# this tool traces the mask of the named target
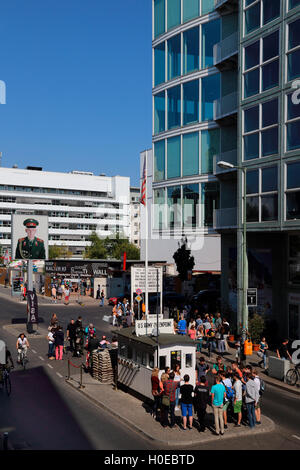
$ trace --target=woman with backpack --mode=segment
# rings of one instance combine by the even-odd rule
[[[221,383],[225,386],[226,394],[224,403],[223,407],[223,411],[224,429],[227,429],[227,418],[228,408],[232,403],[233,398],[234,400],[234,391],[232,387],[232,383],[230,379],[228,374],[224,372],[219,372],[221,379]]]

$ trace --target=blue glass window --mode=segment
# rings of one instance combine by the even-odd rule
[[[202,121],[213,120],[214,117],[213,106],[214,101],[220,98],[220,74],[219,73],[202,78],[202,114],[201,119]]]
[[[181,187],[179,186],[174,186],[172,187],[168,187],[167,190],[167,198],[168,220],[168,226],[171,228],[180,227],[181,225]]]
[[[203,183],[201,186],[201,196],[202,210],[203,226],[213,226],[213,214],[214,210],[219,208],[219,187],[218,183]]]
[[[199,27],[195,27],[197,28],[192,28],[188,30],[183,33],[183,75],[188,73],[199,69]]]
[[[256,42],[246,47],[245,48],[245,70],[249,69],[259,64],[259,60],[260,46],[259,41],[256,41]]]
[[[180,24],[181,22],[181,0],[168,0],[167,5],[167,24],[168,30]]]
[[[220,129],[213,129],[211,130],[206,130],[201,132],[201,174],[213,173],[213,160],[214,156],[219,154],[220,150]]]
[[[156,142],[154,144],[154,180],[155,182],[160,181],[165,179],[165,142],[166,141],[163,140]]]
[[[294,119],[300,117],[300,108],[299,104],[295,103],[293,103],[292,98],[293,95],[291,94],[287,96],[288,103],[288,107],[287,112],[288,110],[287,116],[288,120]]]
[[[270,59],[279,55],[279,30],[278,30],[273,33],[263,38],[263,61],[266,61]]]
[[[257,169],[255,170],[248,170],[246,174],[246,194],[254,194],[259,192],[259,174]]]
[[[244,77],[244,97],[246,98],[259,93],[259,68],[256,69],[250,72],[247,72]]]
[[[249,108],[244,111],[244,131],[246,132],[250,132],[259,128],[259,106],[256,106]]]
[[[165,43],[163,42],[154,48],[154,74],[155,72],[154,79],[154,86],[156,86],[160,84],[165,82]]]
[[[180,34],[168,40],[167,44],[168,46],[168,80],[172,79],[180,75],[181,73],[181,43]]]
[[[293,52],[288,54],[288,80],[292,80],[296,78],[300,77],[300,49],[297,49],[297,50]]]
[[[154,134],[165,131],[165,92],[162,92],[154,96]]]
[[[199,174],[199,133],[197,132],[195,133],[183,134],[182,160],[182,172],[183,176],[187,176],[192,175]]]
[[[257,133],[253,134],[244,136],[244,158],[245,162],[247,160],[254,159],[259,157],[259,135],[260,134]]]
[[[299,32],[300,24],[300,19],[297,20],[293,22],[288,25],[289,29],[288,48],[289,50],[293,48],[298,46],[300,43],[300,30]]]
[[[214,20],[216,21],[211,21],[202,25],[202,68],[213,66],[213,49],[214,45],[220,41],[220,20]]]
[[[289,0],[289,9],[291,9],[295,7],[300,5],[300,0]]]
[[[258,2],[247,10],[245,12],[245,34],[247,34],[256,29],[260,27],[260,10],[261,6],[260,2]]]
[[[299,188],[300,186],[300,162],[297,162],[293,163],[287,164],[287,189]]]
[[[167,139],[167,178],[169,178],[180,177],[181,173],[181,157],[180,159],[181,151],[181,140],[180,136],[178,136],[171,138]]]
[[[199,80],[193,80],[195,81],[188,82],[183,84],[183,125],[184,125],[200,121],[199,120]]]
[[[278,153],[278,128],[277,126],[270,129],[263,131],[261,135],[262,139],[262,157],[267,156]]]
[[[264,221],[268,221],[277,220],[278,218],[278,195],[276,194],[270,194],[272,195],[261,196],[261,220]]]
[[[165,0],[154,0],[154,37],[158,37],[160,35],[165,32]]]
[[[300,120],[293,122],[287,124],[287,150],[289,151],[293,150],[298,149],[300,148]]]
[[[269,101],[266,102],[262,104],[262,127],[266,127],[278,123],[278,100],[276,97],[276,99]]]
[[[165,228],[164,214],[165,206],[165,190],[164,188],[160,188],[153,191],[154,199],[154,228],[157,229],[161,229]]]
[[[279,82],[279,61],[277,58],[276,60],[263,66],[262,69],[262,87],[263,91],[267,90],[276,86],[278,86]]]
[[[206,0],[201,2],[202,4],[202,15],[209,13],[214,11],[214,0]]]
[[[183,192],[182,219],[183,226],[188,227],[195,227],[199,224],[197,223],[198,215],[199,193],[199,184],[190,184],[188,185],[183,185]]]
[[[259,220],[259,200],[258,196],[249,196],[251,197],[247,197],[246,206],[246,221],[249,222],[258,222]]]
[[[271,167],[267,167],[262,169],[262,192],[278,191],[278,175],[277,166],[273,166]]]
[[[190,20],[199,16],[199,0],[183,0],[183,22],[186,22]]]
[[[280,1],[282,0],[263,0],[263,24],[266,24],[276,18],[280,16]]]
[[[168,129],[169,129],[180,126],[181,124],[181,119],[180,121],[181,113],[181,93],[180,86],[176,86],[167,90],[168,100]]]

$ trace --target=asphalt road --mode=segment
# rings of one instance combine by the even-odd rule
[[[51,449],[78,450],[98,449],[113,450],[149,450],[158,448],[102,409],[98,408],[65,382],[67,371],[67,361],[47,361],[48,344],[43,333],[30,340],[30,345],[28,370],[22,371],[17,364],[11,375],[13,392],[9,398],[0,389],[0,432],[9,431],[9,437],[15,448],[22,449],[47,450]],[[264,395],[262,409],[264,414],[272,419],[276,424],[276,430],[271,433],[246,438],[217,440],[213,443],[201,446],[201,449],[300,449],[300,415],[299,398],[289,393],[268,385]],[[39,333],[44,332],[54,311],[57,315],[64,329],[70,319],[82,315],[84,325],[93,322],[99,335],[104,334],[111,337],[112,327],[101,318],[111,312],[111,307],[69,305],[65,307],[57,304],[49,305],[39,305],[39,316],[45,321],[39,325]],[[25,303],[16,303],[3,296],[3,289],[0,289],[0,339],[5,340],[16,359],[15,345],[17,333],[24,331],[24,325],[20,324],[20,330],[13,324],[25,317],[26,309]],[[79,359],[72,359],[75,365],[81,363]]]

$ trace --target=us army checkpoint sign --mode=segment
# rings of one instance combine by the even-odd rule
[[[12,251],[12,260],[22,259],[26,260],[30,259],[35,260],[48,258],[48,217],[46,216],[20,214],[12,214],[12,243],[11,247]]]

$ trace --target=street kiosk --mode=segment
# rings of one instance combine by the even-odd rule
[[[159,334],[154,335],[157,331],[157,325],[156,320],[152,320],[150,314],[146,320],[135,321],[135,327],[124,328],[116,332],[118,336],[118,382],[130,390],[136,392],[145,397],[153,399],[151,391],[151,375],[154,367],[158,367],[161,373],[168,366],[171,370],[175,368],[175,364],[179,363],[182,377],[187,373],[190,377],[190,383],[195,387],[196,379],[196,348],[195,341],[191,340],[189,336],[176,334],[174,331],[173,319],[159,319]]]

